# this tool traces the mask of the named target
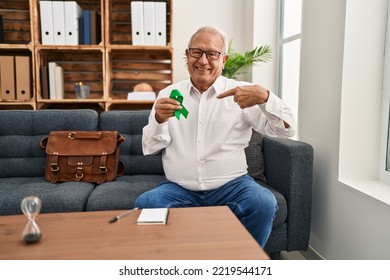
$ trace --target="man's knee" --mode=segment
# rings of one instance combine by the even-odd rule
[[[149,192],[145,192],[138,197],[135,202],[135,206],[142,209],[145,208],[155,208],[155,207],[152,202],[148,193]]]
[[[261,186],[257,190],[250,194],[247,198],[247,205],[249,212],[253,212],[255,213],[257,212],[261,215],[265,215],[273,217],[278,208],[277,201],[273,193],[268,189]]]
[[[142,194],[136,199],[135,206],[141,208],[177,208],[182,207],[201,206],[190,198],[190,194],[176,187],[177,186],[163,185],[165,186],[160,186],[153,189]]]

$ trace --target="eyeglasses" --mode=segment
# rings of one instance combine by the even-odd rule
[[[201,49],[195,48],[189,48],[189,53],[191,57],[196,58],[200,58],[204,55],[202,54],[206,54],[206,58],[209,60],[218,60],[218,59],[222,53],[223,55],[224,53],[216,51],[205,51]]]

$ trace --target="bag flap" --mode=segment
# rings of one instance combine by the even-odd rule
[[[46,153],[50,155],[75,156],[83,156],[100,155],[111,154],[115,152],[117,145],[117,139],[119,135],[117,131],[52,131],[49,135],[48,141],[46,147]]]
[[[68,165],[71,166],[87,166],[92,165],[94,156],[70,156],[66,159],[68,159]]]

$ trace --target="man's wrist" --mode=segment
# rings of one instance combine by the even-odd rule
[[[156,122],[160,124],[164,122],[160,120],[157,114],[155,114],[155,120],[158,121]]]
[[[265,104],[268,100],[270,95],[270,91],[266,89],[262,88],[260,92],[259,100],[258,105]],[[267,97],[264,97],[265,96]]]
[[[270,95],[270,91],[266,89],[267,95],[267,97],[264,103],[266,103],[268,100]]]

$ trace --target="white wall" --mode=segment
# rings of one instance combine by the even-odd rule
[[[346,183],[340,182],[339,169],[350,177],[360,179],[363,172],[372,175],[372,168],[368,166],[369,171],[361,172],[363,166],[378,158],[377,155],[367,155],[367,151],[378,153],[378,137],[379,133],[378,116],[380,105],[383,51],[380,46],[384,39],[384,29],[387,1],[356,0],[352,1],[342,0],[312,0],[304,2],[303,20],[299,115],[300,139],[313,145],[315,154],[312,216],[311,247],[327,259],[390,259],[390,205],[374,197],[356,187],[353,179]],[[369,190],[375,187],[361,181],[358,181]],[[343,163],[340,167],[339,160]]]
[[[347,175],[356,174],[350,167],[351,161],[367,161],[366,148],[359,158],[360,149],[366,143],[376,146],[377,138],[357,139],[363,135],[379,133],[378,128],[369,119],[362,123],[359,118],[354,119],[352,113],[359,107],[362,115],[374,118],[380,109],[380,79],[379,75],[381,55],[378,44],[370,44],[369,40],[379,40],[384,26],[383,14],[387,0],[310,0],[304,2],[303,21],[299,116],[300,139],[313,145],[315,154],[312,217],[312,226],[310,246],[326,259],[390,259],[390,205],[362,190],[376,188],[360,180],[361,189],[346,181],[340,182],[339,170],[343,165]],[[199,27],[205,25],[215,25],[224,30],[234,41],[233,47],[242,52],[264,43],[271,44],[276,56],[277,8],[274,0],[220,0],[204,1],[176,0],[173,4],[173,14],[174,80],[177,81],[189,78],[182,57],[191,34]],[[253,82],[262,84],[272,90],[276,90],[276,57],[272,61],[255,68],[252,75]],[[345,149],[358,140],[359,144],[349,151]],[[353,107],[359,100],[369,106]],[[378,157],[373,155],[368,157],[371,161]],[[388,192],[377,192],[386,196]],[[253,11],[260,16],[253,17]],[[364,64],[369,61],[369,68]],[[346,109],[341,111],[343,105]]]
[[[174,49],[174,83],[189,78],[184,58],[184,52],[187,47],[188,41],[191,35],[200,27],[208,25],[215,26],[224,31],[232,41],[232,48],[238,51],[244,52],[252,49],[257,46],[267,44],[271,46],[273,53],[273,59],[266,63],[262,63],[253,67],[253,75],[251,71],[241,77],[242,79],[260,84],[265,87],[276,92],[277,38],[277,1],[273,0],[199,0],[195,1],[191,0],[175,0],[173,4],[172,44]],[[254,13],[261,16],[254,17]]]
[[[255,0],[249,1],[245,0],[245,2],[253,2],[253,8],[251,17],[247,16],[252,20],[253,31],[252,36],[251,48],[266,44],[270,45],[272,52],[272,59],[266,63],[259,64],[253,67],[252,74],[252,83],[259,84],[272,91],[277,93],[277,71],[278,57],[277,59],[278,49],[278,1],[272,0]]]
[[[248,0],[241,1],[233,0],[177,0],[173,2],[172,44],[174,49],[174,74],[174,82],[180,81],[189,78],[185,62],[183,58],[190,36],[199,28],[203,26],[214,26],[219,28],[224,31],[233,42],[233,48],[239,51],[243,51],[247,33],[245,32],[244,23],[244,5]]]

